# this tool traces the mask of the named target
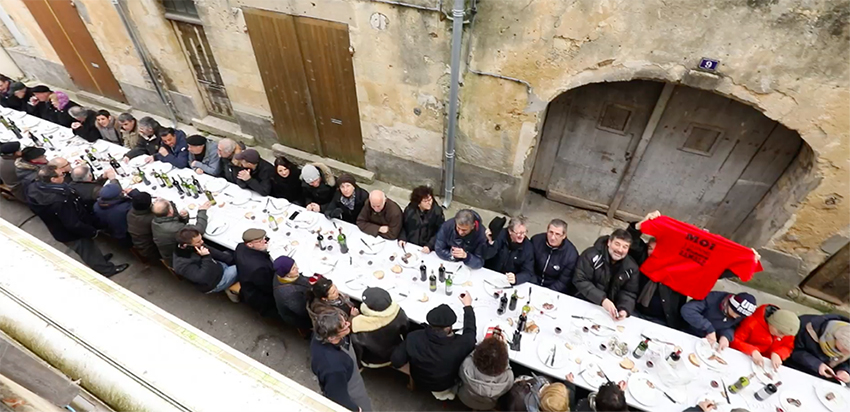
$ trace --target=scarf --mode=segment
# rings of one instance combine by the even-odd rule
[[[850,323],[837,320],[827,322],[826,328],[818,340],[821,350],[832,360],[843,358],[845,357],[836,347],[836,340],[834,336],[835,332],[842,327],[850,327]]]
[[[355,190],[350,197],[340,196],[340,203],[348,209],[352,211],[354,211],[353,210],[355,206],[356,190]]]
[[[58,91],[57,91],[53,93],[56,96],[57,100],[57,108],[58,110],[62,110],[66,107],[70,100],[68,96],[64,92]]]
[[[115,118],[110,116],[110,121],[106,127],[101,127],[98,125],[96,126],[99,131],[101,135],[104,139],[113,143],[120,144],[121,141],[118,135],[118,132],[115,127]]]

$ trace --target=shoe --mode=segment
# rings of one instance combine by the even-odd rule
[[[115,269],[109,274],[104,274],[104,276],[108,278],[113,276],[126,270],[130,265],[126,263],[124,264],[116,265]]]
[[[108,253],[104,255],[104,259],[107,261],[111,260],[113,257],[113,253]]]
[[[231,290],[227,289],[224,291],[229,300],[234,303],[239,303],[239,295]]]

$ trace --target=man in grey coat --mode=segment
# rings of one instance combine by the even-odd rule
[[[189,153],[189,166],[199,174],[207,174],[213,176],[219,176],[221,166],[217,143],[200,135],[192,135],[187,138],[188,149]]]
[[[164,199],[159,199],[153,205],[151,209],[155,217],[152,222],[152,236],[161,256],[170,265],[172,265],[173,254],[177,244],[176,236],[179,231],[190,224],[188,224],[189,219],[188,212],[183,210],[178,213],[174,204]],[[207,211],[211,206],[210,202],[206,202],[199,207],[196,224],[192,226],[200,232],[204,234],[207,224]]]

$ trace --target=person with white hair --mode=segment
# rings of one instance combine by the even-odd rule
[[[822,377],[831,380],[835,379],[845,383],[850,383],[850,322],[846,316],[835,314],[825,315],[806,315],[800,316],[800,328],[795,338],[794,349],[786,364],[791,367],[813,375]]]
[[[392,200],[387,198],[383,191],[375,190],[370,193],[368,207],[363,207],[357,219],[357,226],[363,232],[373,236],[379,236],[386,239],[397,240],[402,227],[403,216],[402,211],[398,204]]]
[[[74,134],[92,143],[100,139],[102,136],[96,122],[97,113],[81,106],[75,106],[68,109],[68,113],[74,120],[70,126]]]
[[[505,274],[509,284],[516,285],[534,281],[534,252],[530,241],[527,236],[527,220],[524,216],[511,217],[507,230],[502,230],[494,241],[490,241],[484,255],[485,267],[494,271]]]

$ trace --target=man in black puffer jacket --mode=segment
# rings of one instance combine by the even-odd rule
[[[409,329],[409,320],[404,311],[397,303],[393,302],[389,292],[380,288],[370,287],[364,290],[362,297],[361,314],[352,318],[351,323],[352,342],[355,347],[355,352],[363,367],[378,368],[390,366],[393,352],[401,344]]]
[[[191,282],[201,293],[214,293],[226,290],[237,280],[237,272],[233,255],[226,251],[220,251],[213,247],[205,247],[201,232],[193,227],[185,227],[176,234],[177,247],[173,255],[173,266],[175,273]],[[233,300],[232,296],[228,296]]]
[[[547,227],[547,232],[534,235],[531,239],[534,254],[535,266],[532,282],[555,291],[571,295],[575,295],[572,279],[578,257],[578,253],[574,245],[567,237],[567,223],[560,219],[553,219]]]
[[[534,253],[531,243],[527,238],[526,218],[520,216],[511,218],[507,230],[502,230],[498,235],[495,241],[489,242],[484,255],[485,267],[494,271],[505,274],[511,284],[517,285],[532,281],[534,276]]]
[[[585,250],[579,258],[573,282],[577,290],[576,296],[601,306],[616,320],[621,320],[630,315],[634,310],[639,284],[639,268],[633,259],[628,255],[629,247],[632,241],[630,235],[623,229],[617,229],[609,236],[603,236],[598,239],[593,246]]]

